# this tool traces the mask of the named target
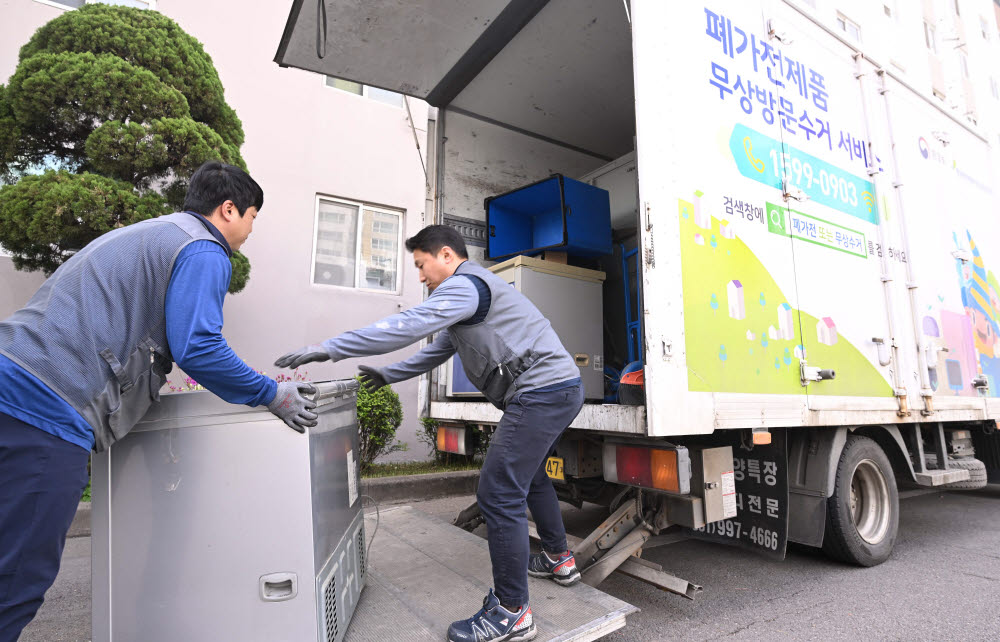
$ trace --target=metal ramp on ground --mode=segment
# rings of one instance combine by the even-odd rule
[[[487,543],[484,539],[406,505],[381,511],[377,533],[371,545],[366,582],[344,642],[366,642],[372,640],[393,639],[444,641],[451,622],[470,617],[481,605],[482,599],[493,585]],[[550,581],[529,578],[531,604],[539,641],[583,642],[597,639],[624,626],[626,616],[639,609],[583,583],[567,588]],[[375,514],[366,515],[366,532],[371,533],[375,527]]]

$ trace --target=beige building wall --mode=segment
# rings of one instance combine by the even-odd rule
[[[38,2],[18,0],[0,0],[0,84],[5,84],[16,68],[19,49],[39,26],[64,11]],[[23,305],[44,281],[44,277],[39,273],[29,273],[15,270],[8,254],[0,246],[0,318],[4,318]]]
[[[273,376],[278,374],[272,362],[284,352],[378,320],[420,302],[424,294],[411,260],[399,241],[416,233],[424,225],[425,179],[411,124],[421,142],[426,140],[427,106],[420,101],[409,100],[414,122],[410,122],[406,109],[326,86],[323,76],[280,67],[272,61],[292,2],[245,3],[239,0],[160,0],[155,6],[201,42],[213,60],[225,88],[227,101],[241,118],[247,139],[241,151],[252,176],[262,185],[266,200],[243,251],[252,263],[251,279],[242,294],[226,297],[224,336],[246,363]],[[315,284],[313,256],[319,194],[402,214],[402,238],[388,232],[390,224],[362,236],[359,255],[371,262],[396,262],[398,291],[362,291],[349,287]],[[5,82],[16,67],[18,50],[39,26],[63,11],[35,0],[0,0],[0,82]],[[9,258],[0,258],[0,319],[24,304],[42,281],[41,275],[14,272]],[[423,459],[427,450],[415,440],[418,423],[416,379],[394,385],[403,403],[405,418],[399,434],[411,449],[391,459]],[[391,355],[304,366],[311,380],[353,377],[360,362],[380,366],[411,355],[419,347],[415,345]],[[373,271],[367,284],[378,281]]]

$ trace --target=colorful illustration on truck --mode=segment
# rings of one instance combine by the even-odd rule
[[[696,196],[693,202],[679,199],[679,214],[688,386],[691,391],[858,396],[892,396],[892,389],[872,363],[837,331],[836,320],[830,316],[817,317],[793,307],[763,264],[738,235],[729,229],[702,206],[702,198]],[[837,371],[836,379],[806,388],[800,382],[799,361],[804,358]],[[718,247],[714,248],[697,240],[715,236]],[[783,229],[789,229],[789,218],[779,221]],[[863,246],[857,253],[865,257]],[[799,332],[808,333],[805,341]]]
[[[980,396],[979,388],[974,384],[978,380],[988,386],[988,396],[1000,396],[1000,293],[1000,282],[988,268],[970,232],[966,230],[961,233],[953,233],[955,263],[963,308],[962,312],[940,309],[938,319],[932,314],[925,315],[922,320],[923,341],[930,347],[929,354],[937,356],[929,359],[930,384],[934,390],[961,396]]]

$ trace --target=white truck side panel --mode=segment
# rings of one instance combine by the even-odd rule
[[[649,434],[657,436],[706,432],[719,428],[937,421],[984,418],[986,403],[970,382],[977,376],[998,378],[988,394],[1000,394],[1000,285],[990,271],[989,256],[1000,258],[992,183],[995,179],[986,143],[910,89],[888,78],[890,107],[882,95],[882,76],[872,63],[786,3],[780,1],[679,3],[634,0],[632,7],[641,227],[644,259],[647,406]],[[934,130],[954,131],[955,145],[941,161],[927,141]],[[834,370],[835,378],[801,383],[803,367]],[[770,19],[785,33],[784,43],[768,35]],[[929,394],[934,394],[933,414],[920,415]],[[951,255],[964,247],[970,255],[966,264]],[[913,175],[900,189],[899,175]],[[910,288],[919,287],[911,307]]]

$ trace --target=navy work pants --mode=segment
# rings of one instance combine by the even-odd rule
[[[14,642],[42,604],[45,592],[52,584],[58,572],[65,539],[87,480],[88,451],[0,412],[0,642]]]
[[[526,507],[530,509],[545,550],[551,553],[567,551],[566,536],[558,500],[551,481],[545,473],[545,462],[563,432],[578,414],[583,404],[584,394],[582,384],[554,391],[529,391],[517,393],[507,405],[503,416],[493,436],[482,468],[477,496],[478,503],[488,529],[488,541],[493,573],[495,593],[501,602],[509,606],[528,604],[527,566],[530,551]]]

